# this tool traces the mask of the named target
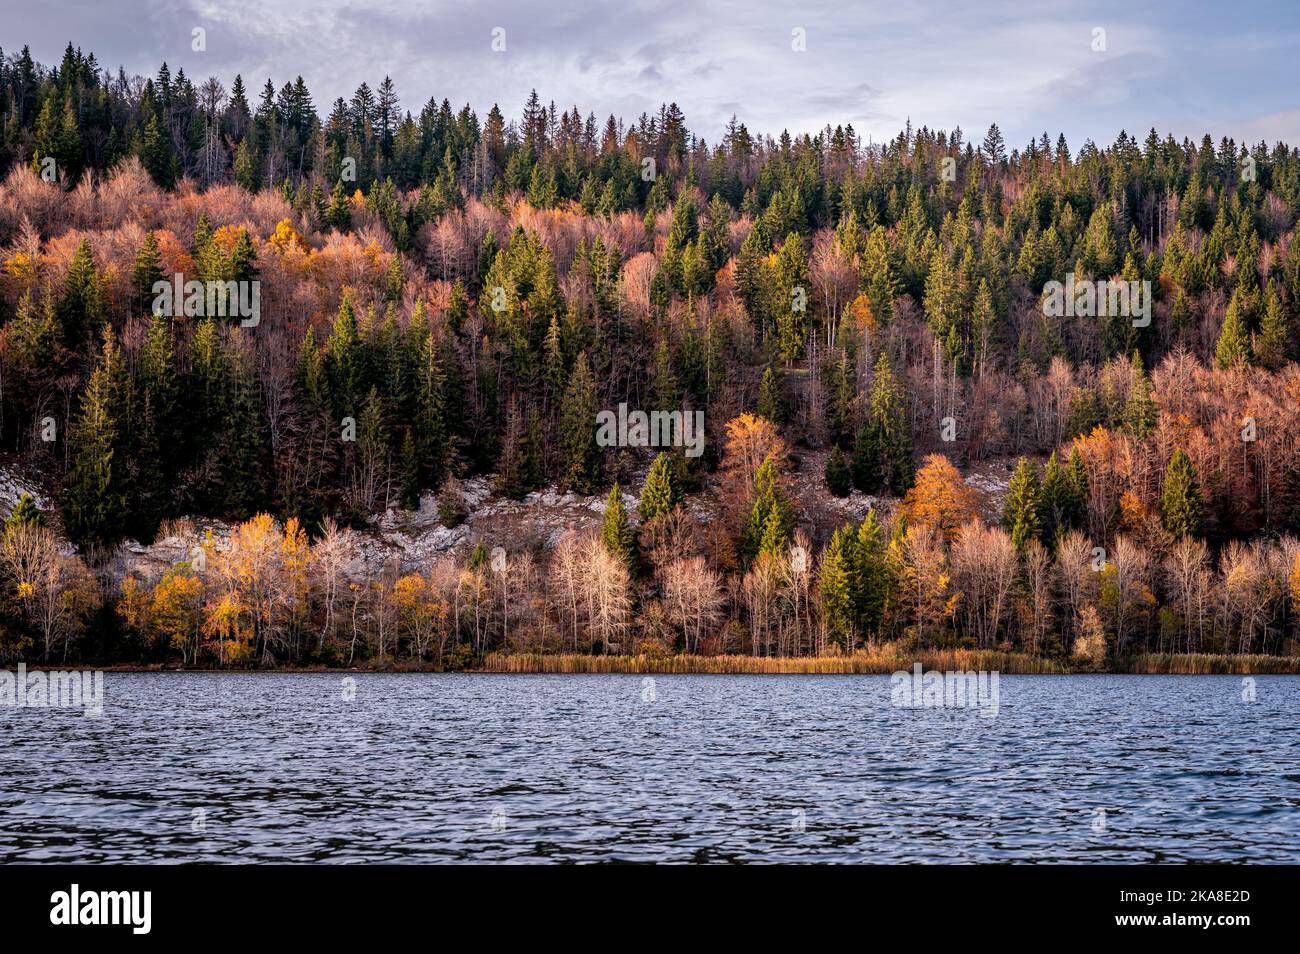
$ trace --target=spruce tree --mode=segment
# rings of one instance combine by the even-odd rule
[[[740,553],[746,563],[752,562],[761,550],[766,540],[773,543],[784,540],[787,548],[793,525],[792,509],[780,486],[778,474],[774,460],[769,455],[762,463],[755,474],[754,496],[749,515],[742,532],[740,543]],[[769,527],[770,518],[775,513],[777,517],[775,527]]]
[[[1189,456],[1182,448],[1177,448],[1172,456],[1163,481],[1159,506],[1160,517],[1165,530],[1177,538],[1196,534],[1200,531],[1203,502],[1194,466]]]
[[[1131,358],[1132,372],[1132,385],[1123,412],[1125,429],[1136,439],[1142,440],[1148,437],[1155,429],[1158,414],[1156,404],[1152,395],[1151,385],[1138,353],[1134,351]]]
[[[883,530],[873,507],[858,527],[853,569],[856,631],[868,639],[880,632],[884,622],[886,605],[890,584],[890,573],[888,563],[888,549]]]
[[[78,413],[69,429],[69,467],[64,479],[61,497],[61,510],[65,528],[70,539],[79,546],[110,547],[123,537],[127,521],[125,462],[118,455],[119,429],[117,388],[113,380],[122,359],[110,332],[105,341],[99,364],[91,376],[81,399]]]
[[[1236,290],[1230,302],[1215,349],[1216,364],[1222,369],[1228,369],[1236,365],[1250,363],[1252,358],[1249,333],[1243,312],[1246,308],[1242,293]]]
[[[617,481],[613,486],[607,499],[601,535],[602,543],[609,552],[622,560],[630,572],[635,573],[637,564],[637,555],[635,535],[630,523],[623,501],[619,485]]]
[[[45,516],[36,504],[34,499],[28,492],[23,492],[13,507],[5,522],[6,528],[20,524],[45,525]]]
[[[350,229],[352,221],[351,205],[342,181],[340,180],[335,183],[331,195],[331,199],[326,212],[326,220],[329,226],[336,231],[342,232]]]
[[[1262,366],[1271,370],[1276,370],[1281,367],[1289,360],[1292,350],[1292,340],[1291,329],[1285,305],[1275,283],[1270,280],[1265,297],[1265,308],[1256,345],[1256,357]]]
[[[839,446],[835,445],[832,449],[825,468],[824,477],[828,489],[834,496],[843,498],[848,496],[852,488],[852,472],[846,459]]]
[[[782,391],[780,379],[772,367],[768,367],[765,371],[761,381],[759,399],[757,407],[757,414],[777,424],[784,424],[786,416],[785,403]]]
[[[151,230],[146,233],[145,240],[137,254],[132,272],[133,303],[138,311],[144,311],[152,302],[155,296],[153,289],[156,282],[163,280],[165,276],[162,266],[160,251],[155,232]]]
[[[1040,518],[1043,540],[1052,541],[1068,528],[1073,506],[1073,487],[1069,471],[1060,465],[1057,454],[1054,450],[1049,456],[1042,478],[1040,500]]]
[[[822,554],[818,575],[818,585],[828,640],[833,645],[846,649],[852,637],[854,609],[851,574],[844,558],[844,537],[841,530],[836,530]]]
[[[1003,517],[1003,526],[1011,535],[1012,541],[1016,548],[1022,550],[1030,540],[1038,540],[1042,537],[1040,486],[1037,469],[1023,456],[1019,461],[1008,487]]]
[[[63,329],[65,343],[70,350],[77,350],[88,339],[98,338],[108,318],[105,290],[88,242],[83,237],[69,265],[58,312]]]
[[[581,352],[576,359],[562,403],[560,416],[559,441],[565,469],[564,483],[576,492],[584,494],[592,493],[600,481],[602,452],[596,441],[596,404],[595,387],[590,370],[586,352]]]
[[[678,482],[676,470],[669,454],[662,451],[655,459],[648,471],[639,504],[639,511],[642,522],[645,523],[671,512],[681,501],[682,495]]]
[[[860,432],[854,453],[853,476],[855,486],[866,493],[888,492],[901,496],[910,488],[914,474],[912,443],[902,391],[893,373],[886,353],[882,351],[875,367],[869,398],[866,420]]]

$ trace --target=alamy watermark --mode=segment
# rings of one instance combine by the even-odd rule
[[[704,413],[701,409],[692,412],[628,410],[627,403],[620,403],[616,412],[612,410],[600,410],[596,416],[597,429],[596,444],[603,447],[684,447],[686,457],[699,457],[703,451],[705,439]]]
[[[239,317],[241,327],[256,327],[260,322],[260,281],[185,281],[182,273],[176,272],[172,281],[160,280],[154,283],[152,290],[155,296],[152,307],[153,315],[163,317]]]
[[[104,699],[103,672],[98,670],[38,671],[28,674],[26,665],[20,662],[16,673],[0,669],[0,706],[24,708],[82,708],[84,716],[93,718],[102,715]]]
[[[1133,327],[1142,328],[1151,324],[1152,289],[1150,281],[1076,281],[1074,273],[1069,272],[1064,283],[1053,280],[1045,283],[1042,301],[1043,314],[1048,317],[1132,317]]]
[[[912,671],[900,670],[891,675],[891,702],[894,707],[905,708],[978,708],[982,718],[995,718],[999,710],[999,671],[923,671],[922,663],[916,662]]]

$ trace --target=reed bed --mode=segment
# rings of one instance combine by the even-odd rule
[[[505,673],[636,674],[888,674],[901,670],[909,670],[919,661],[926,670],[981,670],[1012,674],[1060,673],[1067,671],[1058,662],[1020,653],[957,649],[909,652],[893,644],[844,655],[805,657],[760,657],[744,655],[619,655],[601,656],[580,654],[488,653],[478,671]]]
[[[1239,675],[1274,674],[1300,674],[1300,657],[1238,654],[1148,654],[1136,657],[1125,671],[1141,674],[1168,674],[1191,675],[1222,674]]]

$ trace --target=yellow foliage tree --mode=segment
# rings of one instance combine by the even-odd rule
[[[917,473],[913,487],[908,491],[901,505],[901,509],[911,525],[930,526],[940,531],[949,542],[955,539],[963,525],[978,517],[979,495],[964,482],[960,474],[948,458],[942,455],[932,454],[927,457],[923,466]]]

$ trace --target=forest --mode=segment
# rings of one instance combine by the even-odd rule
[[[251,91],[242,77],[196,81],[164,64],[152,78],[113,73],[70,44],[57,66],[0,50],[0,468],[23,486],[0,533],[0,661],[147,665],[473,667],[491,653],[824,657],[897,648],[1012,652],[1081,669],[1110,669],[1143,654],[1300,655],[1300,242],[1300,153],[1293,146],[1119,132],[1110,146],[1043,135],[1016,147],[993,125],[980,137],[910,125],[888,141],[865,141],[851,125],[760,135],[735,117],[715,144],[693,133],[676,103],[630,122],[528,98],[517,118],[437,99],[405,106],[387,76],[318,112],[303,77]],[[473,481],[507,502],[554,493],[591,504],[596,526],[556,526],[550,538],[476,535],[428,561],[362,558],[379,516],[434,509],[441,527],[474,526]],[[704,414],[704,449],[602,446],[596,421],[620,408]],[[1150,288],[1148,320],[1050,306],[1051,290],[1068,280]],[[258,292],[253,322],[199,301],[163,309],[157,288],[181,279]],[[145,573],[126,556],[158,540],[181,540],[184,557]]]

